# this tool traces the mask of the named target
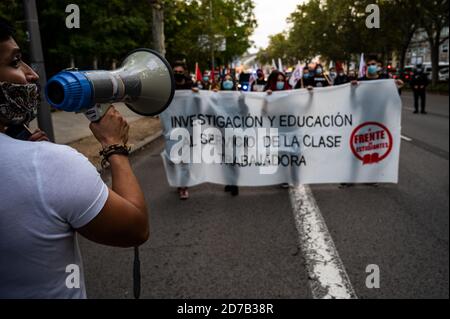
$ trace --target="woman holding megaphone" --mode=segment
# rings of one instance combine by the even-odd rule
[[[112,174],[112,189],[108,188],[93,165],[82,155],[70,147],[50,143],[43,132],[38,131],[22,140],[7,135],[11,128],[24,127],[34,118],[39,101],[38,75],[22,60],[20,49],[13,38],[13,30],[6,22],[0,20],[0,200],[0,254],[2,261],[0,265],[0,298],[86,298],[82,263],[76,238],[78,233],[97,243],[120,247],[133,247],[145,243],[149,236],[149,224],[146,201],[129,163],[127,143],[129,127],[125,119],[111,106],[101,120],[90,125],[92,132],[103,148],[103,156],[110,163]],[[79,269],[79,282],[68,282],[68,269]]]

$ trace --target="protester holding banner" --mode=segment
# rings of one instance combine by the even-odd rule
[[[366,75],[358,80],[361,81],[369,81],[382,80],[386,80],[386,77],[381,74],[381,69],[380,65],[381,65],[377,58],[378,57],[372,56],[367,60],[366,65]],[[396,84],[398,89],[399,89],[404,85],[403,81],[399,80],[396,80]],[[343,188],[349,187],[353,187],[355,185],[351,183],[344,183],[340,185]],[[365,185],[376,187],[378,187],[378,183],[368,183]],[[356,86],[358,85],[358,81],[354,80],[352,80],[352,85]]]
[[[290,90],[291,88],[287,81],[286,75],[278,70],[274,70],[270,75],[266,86],[264,90],[266,92],[270,95],[274,91],[279,91]]]
[[[319,88],[322,87],[327,87],[332,85],[332,81],[329,78],[324,72],[323,66],[321,64],[317,64],[315,70],[314,82],[313,87]]]
[[[220,90],[223,91],[237,91],[237,85],[236,81],[232,76],[231,74],[226,74],[220,84]],[[235,197],[239,195],[239,187],[234,185],[227,185],[224,190],[227,192],[231,193],[231,195]]]
[[[220,84],[220,90],[223,91],[236,91],[237,89],[237,85],[235,79],[229,74],[228,74],[224,76]]]
[[[187,68],[185,64],[181,61],[174,62],[173,69],[174,76],[175,78],[176,90],[191,90],[198,91],[199,89],[203,89],[203,82],[199,81],[198,82],[195,88],[193,82],[187,76]],[[178,192],[180,200],[185,200],[189,199],[189,193],[188,188],[184,187],[178,188]]]
[[[382,69],[381,65],[376,56],[373,56],[368,59],[366,63],[367,67],[366,70],[366,74],[362,77],[357,80],[360,81],[367,81],[380,80],[387,79],[386,76],[385,76],[381,73]],[[398,79],[395,81],[398,89],[402,88],[404,86],[404,82],[402,80]],[[357,84],[357,81],[352,81],[353,84]]]
[[[333,68],[330,68],[329,77],[331,84],[332,85],[333,85],[335,80],[338,75],[338,74],[335,67],[331,67]]]
[[[274,70],[269,77],[266,87],[265,91],[266,91],[268,95],[270,95],[275,91],[282,91],[289,90],[291,89],[290,85],[289,85],[285,74],[277,70]],[[290,184],[284,183],[280,186],[288,189],[289,185]]]
[[[295,87],[295,89],[297,89],[312,88],[314,85],[314,72],[311,73],[310,69],[308,67],[304,67],[303,71],[303,75],[302,77],[297,83]]]
[[[266,82],[263,70],[259,69],[258,68],[256,75],[257,73],[257,79],[252,83],[251,90],[253,92],[263,92],[266,85],[267,85],[267,80]]]
[[[348,81],[351,82],[357,80],[358,77],[357,76],[356,70],[352,69],[348,72]]]
[[[343,69],[341,69],[334,81],[334,85],[336,86],[338,85],[342,85],[351,82],[351,81],[348,75],[346,74],[345,73]]]

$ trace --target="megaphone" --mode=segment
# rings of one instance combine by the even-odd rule
[[[146,116],[154,116],[163,112],[169,105],[173,98],[175,90],[175,83],[172,69],[167,61],[156,52],[149,49],[137,49],[127,56],[119,69],[112,71],[80,71],[73,69],[60,72],[49,80],[45,89],[46,98],[50,105],[57,109],[69,112],[83,112],[90,121],[95,122],[101,119],[112,103],[123,102],[135,113]]]

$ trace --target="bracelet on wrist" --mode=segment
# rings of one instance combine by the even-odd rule
[[[115,144],[104,147],[99,153],[102,158],[101,164],[102,168],[106,168],[107,164],[108,162],[109,164],[109,160],[112,155],[120,155],[129,156],[131,149],[129,146],[125,145],[118,144]]]

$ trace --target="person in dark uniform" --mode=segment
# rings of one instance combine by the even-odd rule
[[[429,81],[427,75],[424,71],[423,65],[418,63],[415,70],[411,80],[410,85],[413,91],[414,95],[414,103],[415,109],[414,114],[419,114],[419,98],[421,101],[421,114],[427,114],[426,109],[426,89],[429,84]]]
[[[303,74],[302,78],[298,81],[295,87],[295,89],[301,89],[311,87],[315,86],[314,85],[314,72],[311,73],[310,69],[307,67],[306,66],[303,70]]]

